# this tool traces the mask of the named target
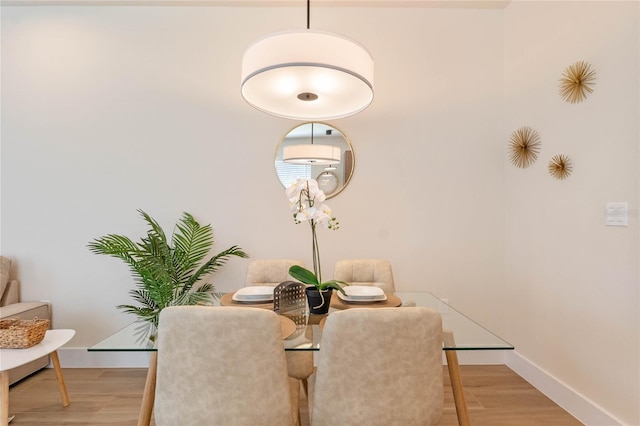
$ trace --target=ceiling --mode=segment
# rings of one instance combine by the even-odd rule
[[[34,6],[57,5],[65,6],[82,5],[119,6],[123,5],[156,6],[193,6],[191,5],[222,7],[272,7],[277,6],[281,7],[294,6],[306,7],[306,1],[302,0],[0,0],[0,6]],[[405,7],[490,9],[503,9],[509,4],[511,0],[313,0],[313,7]]]

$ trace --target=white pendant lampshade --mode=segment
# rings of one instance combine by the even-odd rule
[[[341,155],[341,151],[339,147],[330,145],[312,144],[300,144],[283,147],[283,161],[286,163],[313,165],[327,165],[340,163]]]
[[[247,102],[261,111],[283,118],[306,120],[327,120],[336,119],[355,114],[367,108],[373,100],[374,74],[373,59],[367,50],[360,44],[343,36],[306,29],[269,34],[251,44],[244,54],[242,65],[242,95]]]

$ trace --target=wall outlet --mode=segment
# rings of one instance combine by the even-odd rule
[[[621,226],[625,227],[628,226],[628,204],[625,202],[606,202],[605,219],[605,226]]]

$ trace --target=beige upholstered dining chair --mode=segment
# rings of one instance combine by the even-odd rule
[[[281,283],[292,279],[288,271],[290,266],[297,265],[305,267],[302,261],[294,259],[258,259],[250,262],[247,271],[245,282],[245,286],[265,285],[276,286]]]
[[[293,281],[285,281],[274,288],[274,311],[279,314],[291,319],[296,325],[296,332],[290,337],[294,338],[303,334],[307,334],[311,331],[307,326],[309,313],[305,291],[305,285],[301,283]],[[286,351],[286,355],[288,372],[290,377],[300,381],[306,396],[308,396],[308,379],[314,372],[313,356],[312,352],[290,351]]]
[[[441,315],[431,309],[422,307],[401,308],[361,308],[334,312],[329,315],[324,326],[321,349],[319,353],[313,396],[311,426],[338,425],[344,426],[355,425],[381,426],[434,425],[438,423],[442,414],[443,403],[442,334]]]
[[[284,282],[292,280],[292,278],[289,274],[289,268],[294,265],[298,265],[304,267],[304,262],[296,259],[258,259],[250,262],[247,271],[245,282],[245,286],[260,285],[267,285],[276,286]],[[314,371],[313,358],[312,352],[287,352],[286,355],[289,374],[290,377],[300,380],[302,386],[305,393],[308,391],[308,379]]]
[[[337,280],[344,281],[352,285],[368,285],[382,288],[385,293],[395,294],[395,288],[391,265],[390,261],[378,259],[346,259],[336,262],[333,279]]]
[[[176,306],[163,309],[159,319],[157,377],[155,403],[155,421],[157,426],[246,425],[294,425],[297,415],[291,405],[291,397],[280,324],[276,314],[270,310],[235,307]]]

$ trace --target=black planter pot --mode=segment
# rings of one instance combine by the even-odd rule
[[[327,314],[329,309],[331,297],[333,292],[333,288],[326,289],[322,291],[322,297],[319,291],[315,287],[311,286],[305,289],[307,297],[308,302],[309,310],[311,314]]]

